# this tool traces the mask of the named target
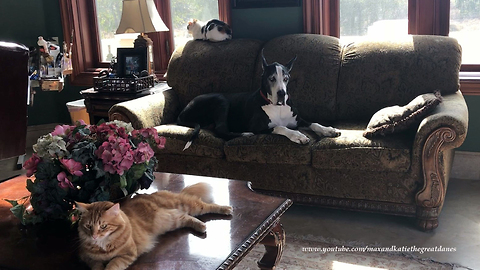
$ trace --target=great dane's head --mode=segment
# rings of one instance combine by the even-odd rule
[[[289,81],[290,77],[290,72],[297,57],[296,56],[288,62],[285,66],[276,62],[268,64],[263,54],[263,49],[261,54],[262,58],[262,64],[263,68],[262,81],[262,89],[260,90],[265,96],[272,104],[281,106],[285,105],[288,98],[287,85]]]

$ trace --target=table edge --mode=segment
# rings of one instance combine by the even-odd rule
[[[247,255],[249,251],[265,237],[280,218],[293,203],[290,199],[286,199],[263,223],[259,225],[253,233],[231,253],[227,258],[216,270],[223,270],[232,269]],[[251,188],[251,181],[246,181],[247,187],[255,193],[260,194]]]

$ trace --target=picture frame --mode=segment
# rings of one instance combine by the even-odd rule
[[[148,70],[147,61],[147,50],[146,46],[141,48],[117,48],[117,77],[126,77],[139,76],[143,70]]]
[[[301,0],[231,0],[232,2],[232,8],[235,9],[260,8],[283,7],[296,7],[301,6]]]

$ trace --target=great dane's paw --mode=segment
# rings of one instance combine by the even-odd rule
[[[341,131],[335,128],[331,127],[327,127],[323,130],[322,135],[323,135],[327,137],[339,137],[341,135]]]
[[[251,132],[244,132],[240,134],[243,136],[246,137],[254,136],[255,134]]]
[[[309,143],[310,139],[302,133],[298,131],[294,131],[290,134],[289,139],[292,141],[298,144],[305,144]]]

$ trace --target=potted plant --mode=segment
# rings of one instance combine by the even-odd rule
[[[34,152],[31,157],[25,162],[24,167],[27,171],[27,177],[33,177],[27,180],[26,186],[31,195],[18,200],[8,200],[12,205],[11,211],[21,220],[22,224],[34,224],[53,219],[75,219],[74,208],[74,201],[89,202],[115,200],[133,193],[137,190],[148,188],[154,179],[153,173],[157,163],[153,149],[163,149],[165,144],[165,137],[159,137],[157,131],[153,128],[147,128],[139,130],[132,129],[131,124],[119,121],[107,122],[96,125],[87,125],[82,121],[77,121],[77,125],[58,125],[52,132],[41,137],[33,147]]]

